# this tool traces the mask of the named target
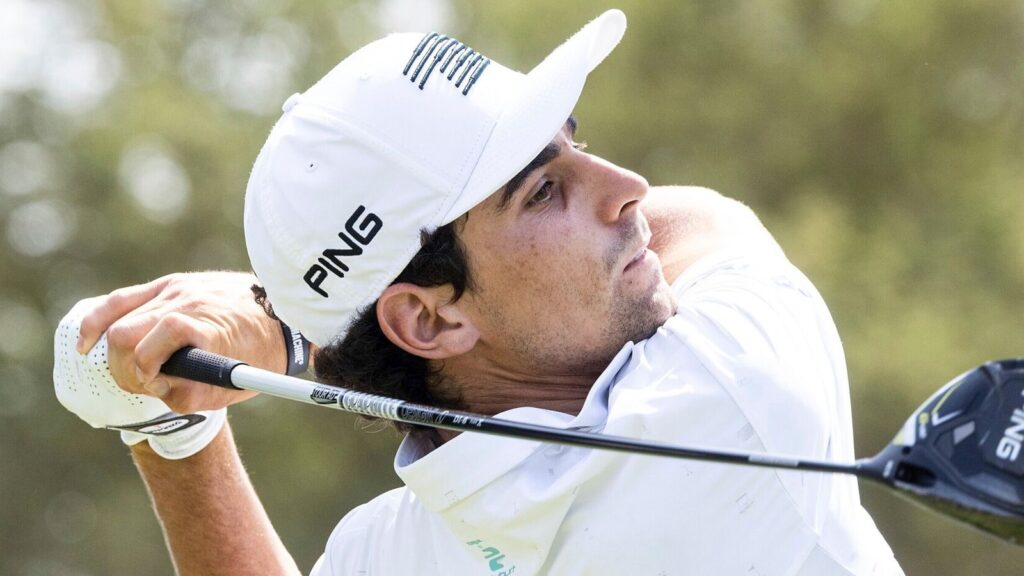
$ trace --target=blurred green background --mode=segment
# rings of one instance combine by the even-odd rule
[[[1019,311],[1024,290],[1024,4],[1019,0],[903,2],[840,0],[471,2],[467,0],[314,1],[242,0],[3,0],[0,4],[0,265],[0,542],[0,575],[168,574],[171,570],[157,525],[126,451],[113,434],[90,429],[58,405],[51,390],[51,330],[73,301],[179,270],[247,268],[240,219],[248,169],[287,96],[310,85],[348,52],[390,30],[443,30],[511,66],[525,70],[604,7],[621,6],[631,20],[624,43],[591,78],[576,113],[591,151],[645,175],[653,183],[703,184],[749,203],[826,296],[847,347],[859,455],[871,455],[886,443],[914,407],[949,378],[987,359],[1024,354],[1024,319]],[[335,523],[350,508],[399,483],[390,468],[395,434],[367,430],[352,417],[261,398],[232,410],[243,456],[276,526],[303,569],[309,570]],[[1024,551],[982,535],[864,484],[863,499],[909,575],[1024,574]]]

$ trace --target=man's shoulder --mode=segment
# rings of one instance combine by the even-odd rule
[[[694,263],[706,257],[723,251],[750,248],[781,250],[753,212],[744,204],[708,188],[688,186],[660,186],[651,188],[641,205],[641,210],[647,219],[652,233],[650,248],[659,256],[666,279],[671,283]]]
[[[731,286],[741,290],[767,286],[785,292],[794,288],[810,298],[818,295],[812,284],[800,270],[788,260],[784,252],[775,245],[765,246],[744,246],[720,250],[706,255],[694,261],[671,284],[673,291],[677,297],[684,301],[714,295],[720,288]]]
[[[393,517],[403,505],[403,501],[410,496],[406,487],[399,487],[380,494],[369,501],[351,510],[339,523],[335,530],[367,526]]]
[[[664,326],[663,332],[697,350],[714,351],[730,364],[741,358],[754,358],[760,361],[805,364],[807,348],[818,350],[819,344],[827,342],[826,356],[842,356],[836,329],[826,304],[812,282],[780,252],[751,250],[726,251],[705,257],[692,265],[671,285],[677,299],[676,315]]]
[[[389,526],[394,526],[403,502],[408,496],[404,487],[388,491],[353,509],[340,520],[328,539],[323,556],[319,559],[310,576],[319,576],[367,573],[379,564],[380,546],[390,540],[388,536]]]
[[[461,562],[465,562],[465,550],[439,517],[428,510],[408,487],[401,487],[386,492],[350,511],[336,526],[327,542],[324,553],[311,574],[317,576],[352,574],[377,574],[382,575],[420,573],[425,566],[434,566],[438,570],[427,570],[427,573],[463,573]]]

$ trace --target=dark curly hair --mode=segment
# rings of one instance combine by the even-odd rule
[[[359,312],[346,331],[344,338],[319,349],[314,356],[315,376],[319,381],[356,390],[449,409],[464,409],[459,393],[445,382],[438,370],[432,370],[427,360],[408,353],[392,343],[383,332],[377,318],[375,301]],[[425,287],[452,285],[454,293],[453,300],[458,300],[472,284],[466,252],[456,232],[464,218],[430,232],[421,232],[421,248],[393,283],[406,282]],[[272,316],[272,306],[261,287],[253,286],[257,301]],[[401,423],[393,423],[400,432],[413,432],[422,428]]]

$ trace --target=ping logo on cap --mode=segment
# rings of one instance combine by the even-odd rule
[[[344,242],[344,246],[335,248],[328,248],[322,251],[322,255],[317,258],[317,263],[311,266],[303,276],[304,281],[314,291],[325,298],[329,297],[328,293],[323,289],[322,284],[328,277],[329,272],[342,279],[351,268],[341,258],[360,256],[363,252],[363,248],[371,242],[383,225],[381,218],[372,212],[367,212],[365,207],[360,205],[347,220],[343,231],[336,235]]]
[[[422,71],[423,75],[419,81],[418,88],[422,90],[427,80],[440,62],[444,60],[439,69],[439,73],[458,88],[465,82],[462,94],[466,96],[492,60],[470,48],[458,40],[432,31],[423,38],[414,50],[402,73],[409,77],[411,82],[416,82]],[[451,71],[444,75],[454,61]],[[429,60],[429,65],[424,72],[424,67]]]

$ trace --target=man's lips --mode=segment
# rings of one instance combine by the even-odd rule
[[[623,270],[628,271],[632,268],[644,261],[649,251],[647,247],[647,241],[644,244],[632,258],[628,261]]]
[[[632,253],[623,250],[618,256],[623,257],[629,253],[628,259],[621,265],[620,272],[626,272],[640,264],[645,260],[649,252],[648,246],[649,246],[652,236],[649,226],[645,218],[641,214],[636,226],[628,228],[623,235],[621,240],[624,245],[635,244],[636,247]]]

